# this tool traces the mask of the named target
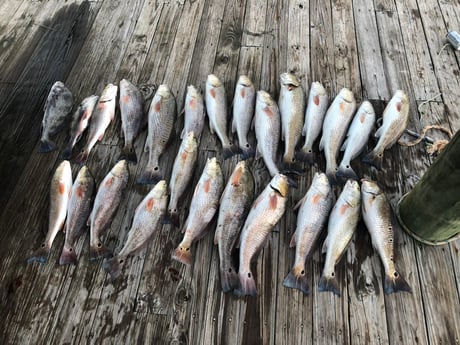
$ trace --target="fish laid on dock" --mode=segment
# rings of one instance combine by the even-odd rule
[[[42,122],[40,145],[38,152],[45,153],[57,150],[57,146],[54,142],[50,140],[50,137],[55,135],[65,127],[67,121],[73,105],[73,98],[69,89],[61,82],[57,81],[53,85],[48,95],[44,108],[44,114]]]
[[[204,127],[205,119],[205,109],[204,104],[203,97],[199,91],[191,84],[187,89],[184,112],[184,127],[181,134],[180,138],[183,139],[189,132],[193,132],[196,139],[199,143],[201,136]]]

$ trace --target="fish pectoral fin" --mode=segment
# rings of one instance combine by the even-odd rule
[[[296,232],[294,232],[291,238],[290,244],[289,247],[292,248],[296,246]]]
[[[210,207],[206,212],[204,215],[203,220],[205,223],[209,223],[213,217],[216,211],[216,208],[212,207]]]
[[[232,133],[235,133],[236,131],[236,122],[235,117],[233,117],[232,122]]]
[[[383,126],[382,126],[378,128],[374,135],[374,137],[379,138],[381,135],[383,131]]]
[[[325,139],[324,138],[324,134],[321,138],[319,145],[319,149],[320,151],[324,150],[324,143]]]
[[[325,240],[324,240],[322,248],[321,253],[324,254],[327,252],[328,246],[328,238],[327,236]]]
[[[293,209],[293,211],[296,211],[301,206],[303,202],[306,198],[307,195],[304,196],[304,197],[299,200],[296,204]]]
[[[349,137],[347,137],[344,142],[340,149],[340,151],[345,151],[347,146],[349,142]]]

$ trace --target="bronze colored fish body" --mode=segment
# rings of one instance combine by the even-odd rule
[[[257,296],[257,291],[255,281],[250,265],[252,261],[255,261],[260,252],[266,243],[272,230],[282,217],[285,211],[289,186],[288,179],[285,175],[277,174],[272,179],[268,185],[253,203],[243,227],[240,238],[239,266],[239,270],[238,274],[240,282],[240,287],[234,292],[238,295],[246,295]]]
[[[309,294],[309,288],[305,265],[306,260],[311,254],[313,248],[323,228],[327,221],[332,205],[332,191],[327,176],[323,173],[315,173],[312,184],[303,199],[299,202],[300,206],[297,218],[297,225],[296,230],[292,237],[290,247],[296,246],[295,262],[291,271],[286,277],[283,282],[284,286],[301,290],[305,294]]]
[[[172,258],[186,265],[191,265],[193,257],[191,251],[191,244],[205,235],[207,226],[211,221],[218,207],[224,184],[222,171],[219,163],[215,157],[208,160],[201,176],[196,186],[191,202],[189,214],[182,230],[184,236],[182,241],[172,254]]]
[[[120,275],[127,258],[135,255],[148,245],[148,243],[161,224],[162,218],[166,212],[168,188],[165,179],[158,182],[136,208],[131,228],[128,233],[128,237],[123,247],[117,255],[103,263],[103,267],[110,275],[113,280],[117,279]]]
[[[240,76],[236,86],[233,104],[233,111],[232,132],[237,133],[239,146],[242,153],[242,158],[245,159],[255,156],[255,150],[248,141],[247,138],[250,129],[254,114],[256,94],[255,92],[255,88],[251,80],[246,75]]]
[[[329,103],[329,98],[323,85],[318,82],[313,82],[310,89],[305,116],[304,126],[302,132],[305,137],[305,142],[301,150],[297,154],[297,158],[302,161],[306,162],[311,165],[314,163],[313,145],[320,133],[322,128],[324,119]]]
[[[89,132],[86,145],[80,154],[75,159],[76,162],[82,164],[86,163],[89,154],[91,150],[97,142],[102,140],[106,130],[114,118],[115,114],[117,91],[118,93],[118,86],[109,83],[104,89],[98,101],[98,103],[92,114],[89,128]]]
[[[127,160],[120,160],[103,179],[98,188],[89,220],[90,230],[90,256],[92,261],[103,257],[107,257],[112,255],[111,251],[102,243],[101,236],[109,227],[117,211],[127,185],[129,177],[129,172]]]
[[[394,259],[394,232],[393,228],[391,208],[385,195],[374,181],[366,180],[362,180],[362,186],[361,190],[362,198],[362,215],[367,228],[371,236],[373,246],[380,256],[385,271],[384,288],[385,293],[389,294],[400,291],[404,291],[411,292],[411,288],[395,268]]]
[[[370,102],[364,101],[361,105],[356,113],[348,130],[346,139],[341,148],[344,153],[342,160],[338,168],[337,176],[346,178],[347,179],[353,179],[358,180],[358,177],[354,170],[350,167],[350,162],[360,154],[368,142],[369,136],[375,123],[375,112]]]
[[[41,263],[46,263],[48,259],[48,255],[50,251],[53,242],[58,232],[63,228],[67,213],[67,209],[72,189],[72,176],[71,167],[69,161],[64,160],[58,166],[51,180],[50,192],[49,225],[47,234],[45,240],[41,245],[40,249],[35,252],[32,257],[27,260],[28,262],[37,261]]]
[[[374,166],[379,170],[381,170],[384,150],[385,150],[393,146],[401,136],[405,130],[407,126],[409,118],[409,100],[407,95],[401,90],[397,90],[383,112],[383,122],[380,128],[375,132],[375,137],[379,139],[374,149],[363,158],[363,162]]]
[[[340,288],[335,273],[335,266],[341,258],[354,234],[360,217],[361,201],[360,188],[358,182],[353,180],[348,180],[345,185],[343,190],[332,210],[329,218],[328,227],[328,234],[324,242],[322,252],[327,254],[322,275],[319,282],[319,291],[331,291],[340,296]]]
[[[162,175],[160,171],[159,162],[159,158],[166,148],[172,133],[174,124],[176,117],[176,100],[169,87],[164,85],[160,85],[151,103],[148,116],[148,134],[145,145],[145,150],[149,152],[149,156],[148,163],[143,173],[137,181],[141,184],[153,184],[162,179]]]
[[[119,84],[120,90],[120,97],[119,102],[122,124],[122,129],[125,142],[120,159],[125,159],[129,162],[136,164],[137,162],[137,156],[134,147],[134,142],[146,120],[143,109],[144,107],[144,102],[143,97],[138,88],[126,79],[122,79]]]
[[[177,226],[179,225],[179,215],[177,206],[182,195],[186,189],[193,176],[193,173],[196,165],[198,154],[198,146],[194,131],[191,131],[184,137],[173,165],[170,184],[170,198],[168,208],[168,214],[173,224]]]
[[[336,178],[337,164],[336,160],[341,146],[346,134],[348,126],[352,119],[356,106],[356,102],[353,93],[349,89],[343,88],[336,97],[326,113],[323,125],[323,134],[320,143],[320,150],[323,150],[326,158],[326,174],[332,184],[336,184]]]
[[[95,185],[94,180],[89,170],[85,165],[80,170],[72,187],[71,195],[67,210],[67,217],[65,235],[65,241],[59,261],[59,265],[72,264],[77,264],[77,258],[74,245],[86,228],[89,215],[91,211],[91,203]]]
[[[295,159],[294,155],[296,146],[301,136],[305,109],[305,94],[299,80],[294,74],[288,73],[283,73],[280,75],[281,87],[279,101],[279,109],[281,117],[282,137],[281,137],[285,144],[285,149],[283,157],[283,162],[287,165],[291,165],[294,163]]]
[[[57,81],[53,85],[48,95],[44,108],[44,114],[42,122],[42,129],[40,143],[40,147],[38,152],[43,153],[50,152],[56,150],[57,148],[56,144],[50,140],[50,136],[53,136],[63,129],[73,106],[73,98],[69,89],[61,82]]]
[[[199,143],[204,126],[205,120],[205,110],[203,98],[202,94],[191,84],[187,89],[184,112],[184,127],[181,136],[182,140],[189,132],[193,132],[195,137]]]
[[[257,152],[256,157],[261,155],[269,172],[272,177],[279,173],[279,170],[276,164],[278,147],[279,143],[281,121],[280,116],[279,109],[276,103],[268,93],[262,90],[257,92],[255,117],[254,121],[255,127],[255,131],[257,142]]]
[[[213,135],[215,132],[221,142],[223,150],[223,158],[226,159],[237,153],[237,152],[230,141],[227,134],[227,118],[228,114],[227,109],[227,101],[225,88],[223,84],[215,75],[212,74],[207,76],[206,87],[206,110],[208,115],[210,131]]]
[[[254,180],[251,172],[249,169],[247,161],[240,161],[236,166],[223,192],[220,204],[214,243],[218,245],[220,262],[220,275],[222,290],[227,293],[238,286],[238,273],[233,264],[231,254],[237,239],[240,233],[241,228],[249,211],[254,194]]]
[[[74,114],[72,119],[70,131],[70,139],[68,144],[63,153],[63,159],[70,159],[72,154],[72,149],[80,139],[82,135],[88,126],[91,117],[95,107],[99,98],[98,96],[93,95],[83,99],[83,100]]]

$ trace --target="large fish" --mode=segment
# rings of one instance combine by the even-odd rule
[[[294,155],[296,146],[301,136],[305,109],[305,94],[297,77],[290,73],[283,73],[280,75],[281,87],[279,101],[279,109],[281,117],[282,131],[282,135],[281,137],[285,145],[285,149],[283,157],[283,161],[286,166],[292,165],[295,161]]]
[[[89,218],[90,232],[90,256],[92,261],[103,257],[107,257],[112,255],[111,251],[102,243],[101,236],[109,227],[116,213],[129,179],[129,172],[127,160],[122,160],[117,163],[105,177],[100,184],[94,201],[94,205]]]
[[[89,153],[96,143],[97,141],[101,141],[108,126],[114,118],[115,114],[116,100],[118,88],[116,85],[108,84],[102,92],[97,105],[92,114],[87,142],[84,148],[75,159],[76,162],[82,164],[86,163]]]
[[[50,152],[56,150],[57,146],[54,142],[50,140],[50,136],[53,136],[63,129],[73,106],[73,98],[69,89],[61,82],[57,81],[53,85],[48,95],[44,108],[44,114],[42,122],[40,145],[38,152],[43,153]]]
[[[329,98],[323,85],[318,82],[313,82],[310,89],[308,101],[305,116],[304,126],[302,132],[305,137],[305,144],[297,154],[297,159],[306,162],[311,165],[314,163],[314,159],[313,144],[320,134],[323,124],[324,119],[329,103]]]
[[[83,100],[74,114],[72,120],[70,130],[70,139],[67,146],[64,150],[62,155],[64,159],[70,159],[71,157],[73,148],[80,139],[82,135],[88,126],[91,116],[99,98],[97,95],[93,95],[88,97]]]
[[[295,262],[292,269],[283,282],[284,286],[301,290],[305,294],[309,293],[308,279],[307,279],[305,263],[307,258],[311,255],[312,250],[323,228],[327,221],[332,205],[332,191],[327,176],[323,173],[316,173],[311,186],[303,199],[299,202],[300,206],[297,218],[297,223],[296,230],[291,239],[290,247],[296,247],[295,258]]]
[[[72,176],[71,167],[69,161],[63,160],[57,168],[51,180],[50,195],[49,220],[48,231],[44,242],[42,243],[40,248],[27,260],[28,262],[37,261],[41,263],[46,263],[47,261],[51,246],[58,232],[63,228],[67,213],[67,209],[72,189]]]
[[[340,296],[340,288],[335,273],[335,266],[341,258],[354,234],[360,215],[361,198],[359,185],[357,181],[352,180],[348,180],[345,185],[343,190],[333,208],[330,215],[328,225],[328,234],[323,245],[322,252],[327,254],[322,274],[319,283],[319,291],[331,291]]]
[[[362,180],[362,187],[361,191],[362,197],[362,215],[367,228],[371,236],[373,246],[380,256],[385,271],[384,288],[385,293],[388,294],[400,291],[404,291],[411,292],[411,288],[395,268],[394,259],[394,235],[391,209],[388,201],[385,195],[375,182],[367,180]]]
[[[136,164],[137,162],[137,156],[134,147],[134,142],[143,125],[146,125],[146,117],[144,116],[143,105],[144,101],[141,93],[138,88],[126,79],[122,79],[119,84],[120,90],[120,98],[119,102],[121,117],[123,134],[125,143],[121,154],[120,159],[125,159],[129,162]]]
[[[153,184],[162,179],[162,175],[160,171],[159,163],[159,159],[166,147],[172,133],[176,114],[176,100],[169,87],[164,85],[160,85],[151,103],[148,116],[148,134],[145,145],[145,151],[149,151],[149,157],[147,165],[143,173],[137,181],[141,184]]]
[[[231,143],[227,135],[227,102],[225,89],[223,83],[214,75],[212,74],[207,76],[206,87],[206,108],[209,119],[209,126],[212,134],[216,133],[216,134],[221,142],[223,149],[223,158],[226,159],[239,152]]]
[[[360,154],[368,142],[369,136],[375,123],[375,112],[370,102],[364,101],[359,108],[354,117],[347,134],[347,137],[341,148],[344,153],[342,160],[338,168],[337,175],[339,177],[343,177],[346,179],[352,179],[359,180],[357,175],[350,165],[350,162]]]
[[[254,121],[255,129],[255,133],[257,141],[257,149],[256,158],[261,155],[269,172],[272,177],[279,173],[279,170],[276,164],[280,133],[280,114],[277,104],[267,92],[262,90],[257,92],[255,116]]]
[[[323,125],[323,134],[319,146],[320,150],[324,150],[326,161],[326,173],[331,183],[336,183],[337,162],[336,161],[339,151],[356,107],[356,102],[353,93],[349,89],[343,88],[336,97],[326,113]]]
[[[205,119],[205,111],[203,98],[200,92],[191,84],[187,89],[184,112],[184,127],[181,136],[182,140],[189,132],[193,132],[195,137],[199,142],[204,127]]]
[[[401,137],[407,126],[409,118],[409,100],[407,95],[401,90],[397,90],[383,112],[383,122],[380,128],[375,132],[375,137],[379,139],[377,144],[373,150],[365,156],[363,158],[363,162],[374,166],[379,170],[381,170],[384,150],[390,148]]]
[[[281,174],[277,174],[272,179],[267,186],[252,205],[242,230],[240,238],[239,265],[239,271],[238,273],[240,285],[234,292],[238,295],[246,295],[257,296],[257,290],[253,274],[250,266],[251,262],[256,260],[260,252],[266,243],[272,230],[284,214],[287,200],[287,194],[289,189],[289,185],[287,177]]]
[[[255,150],[248,141],[247,138],[251,125],[254,114],[255,102],[255,89],[251,80],[246,75],[240,76],[236,86],[233,104],[233,109],[232,132],[237,133],[239,146],[242,153],[242,158],[245,159],[255,156]]]
[[[182,230],[184,236],[182,241],[172,254],[172,258],[184,264],[189,265],[192,263],[192,259],[191,246],[194,241],[198,240],[205,235],[207,226],[212,219],[218,207],[224,183],[223,176],[220,165],[216,158],[209,159],[197,184],[192,199],[188,217]]]
[[[80,170],[73,185],[70,200],[68,205],[67,212],[65,235],[65,241],[59,261],[60,265],[71,264],[77,264],[77,258],[75,250],[75,244],[86,228],[89,215],[91,211],[91,204],[94,188],[94,180],[89,170],[85,165]]]
[[[123,247],[117,255],[110,259],[104,262],[103,267],[110,275],[113,280],[117,279],[120,275],[127,258],[135,255],[147,246],[151,238],[161,225],[161,221],[166,211],[168,188],[165,180],[160,180],[141,202],[136,209],[131,227],[128,233],[128,237]]]
[[[177,206],[182,195],[186,189],[191,179],[192,179],[198,155],[198,149],[197,140],[193,131],[191,131],[184,137],[173,165],[170,183],[170,198],[168,208],[168,214],[170,219],[174,225],[179,226],[179,215]]]
[[[241,161],[236,166],[223,192],[220,204],[214,243],[218,245],[220,262],[220,275],[222,290],[225,292],[229,292],[238,286],[238,273],[233,264],[231,255],[232,251],[250,207],[254,192],[254,179],[246,161]]]

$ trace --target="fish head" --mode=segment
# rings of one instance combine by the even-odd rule
[[[382,191],[376,182],[368,179],[362,179],[361,182],[361,191],[363,196],[367,194],[374,195],[374,196],[378,195],[382,193]]]
[[[320,173],[316,172],[313,178],[312,185],[314,189],[321,193],[321,195],[327,196],[331,191],[331,187],[329,181],[326,174],[324,173]]]
[[[253,178],[252,177],[251,173],[248,166],[247,167],[247,162],[245,159],[244,161],[240,161],[236,166],[231,176],[231,184],[234,186],[239,186],[241,185],[248,186],[249,179]]]
[[[211,75],[208,75],[206,83],[208,87],[218,88],[223,86],[223,85],[219,78],[213,74],[209,74]]]
[[[59,165],[56,170],[56,173],[64,173],[71,176],[71,165],[69,161],[67,160],[63,160]]]
[[[195,86],[191,85],[190,84],[187,88],[187,97],[190,98],[200,98],[201,96],[200,92],[198,90]]]
[[[152,192],[153,196],[155,199],[159,199],[167,197],[168,193],[168,189],[167,184],[165,180],[161,180],[153,187]]]
[[[99,101],[102,102],[106,102],[116,98],[116,97],[118,90],[118,86],[110,83],[107,85],[106,85],[101,94]]]
[[[372,105],[369,101],[363,101],[363,102],[360,107],[360,108],[365,114],[374,115],[375,115],[375,113],[374,109]]]
[[[205,169],[210,176],[215,177],[221,174],[221,167],[219,162],[216,157],[211,157],[213,158],[208,158],[207,163]]]
[[[397,90],[393,96],[391,101],[389,102],[396,105],[396,109],[400,114],[404,114],[404,115],[408,114],[409,110],[409,99],[407,95],[404,91],[400,90]]]
[[[288,177],[282,174],[276,174],[272,179],[270,183],[270,187],[277,192],[283,197],[286,197],[289,190],[289,184]]]
[[[287,89],[288,91],[292,91],[292,90],[297,88],[300,86],[300,82],[299,80],[294,74],[290,73],[282,73],[280,76],[281,87]]]
[[[315,95],[322,96],[326,95],[326,91],[323,85],[319,82],[312,82],[310,91]]]
[[[256,99],[259,106],[271,106],[275,104],[274,100],[273,99],[269,93],[263,90],[259,90],[258,92],[257,90],[257,97]]]
[[[169,86],[165,84],[161,84],[158,88],[156,92],[156,96],[157,95],[163,98],[167,98],[172,96],[171,90],[170,90]]]
[[[127,160],[121,160],[112,168],[111,173],[115,176],[121,178],[128,179],[129,175],[128,163]]]
[[[356,207],[360,205],[361,198],[360,187],[358,182],[354,180],[350,179],[346,181],[346,183],[342,192],[341,197],[343,194],[343,197],[346,203],[352,207]]]
[[[241,75],[238,80],[238,85],[244,87],[253,87],[253,84],[251,80],[248,76],[244,75]]]
[[[356,101],[355,100],[353,93],[350,89],[346,88],[342,88],[339,93],[339,95],[344,101],[348,103],[352,103]]]
[[[88,179],[92,179],[92,175],[90,171],[86,165],[83,165],[80,170],[78,174],[77,179],[83,179],[87,180]]]

